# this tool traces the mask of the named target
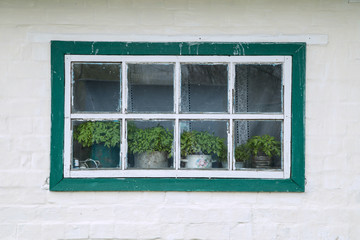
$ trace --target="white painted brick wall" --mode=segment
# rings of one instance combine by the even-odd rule
[[[0,0],[0,149],[2,154],[0,164],[0,239],[215,239],[252,239],[257,240],[278,239],[360,240],[360,145],[359,141],[360,129],[360,3],[349,3],[345,0],[268,1],[200,0],[34,0]],[[46,190],[46,179],[49,175],[50,158],[50,41],[57,38],[73,40],[107,36],[108,40],[145,35],[184,36],[272,36],[322,34],[327,36],[328,44],[309,45],[307,53],[306,114],[306,172],[307,184],[305,193],[182,193],[176,192],[101,192],[57,193]]]

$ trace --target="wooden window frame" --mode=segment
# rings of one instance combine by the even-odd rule
[[[303,192],[305,183],[304,137],[305,83],[305,65],[306,43],[199,43],[190,42],[153,43],[133,42],[129,43],[121,42],[81,42],[51,41],[51,48],[52,107],[51,124],[51,161],[50,190],[55,191],[258,191]],[[117,56],[130,56],[143,56],[147,58],[162,55],[165,59],[171,56],[183,56],[189,60],[208,56],[216,61],[221,62],[222,58],[239,56],[260,57],[266,57],[283,56],[291,60],[291,67],[290,71],[291,77],[291,96],[287,97],[291,99],[290,111],[285,113],[291,120],[289,146],[289,170],[281,177],[273,177],[272,175],[262,176],[262,171],[252,171],[256,174],[239,176],[228,174],[216,176],[191,174],[187,177],[183,175],[171,177],[167,176],[148,177],[120,175],[112,174],[111,170],[97,171],[100,175],[75,174],[71,176],[67,170],[66,156],[70,147],[66,140],[68,126],[64,120],[67,114],[64,110],[65,100],[70,97],[66,95],[65,79],[67,74],[66,59],[70,56],[79,56],[84,59],[102,55],[110,59]],[[244,119],[251,119],[251,116],[243,116]]]

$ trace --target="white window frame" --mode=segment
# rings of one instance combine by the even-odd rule
[[[64,149],[64,178],[113,178],[136,177],[182,178],[257,178],[285,179],[290,178],[291,160],[291,94],[292,56],[151,56],[91,55],[65,55],[65,90]],[[122,71],[121,82],[122,86],[121,99],[122,104],[120,113],[71,113],[72,96],[71,92],[72,80],[71,62],[116,62],[121,63]],[[121,169],[87,169],[71,170],[72,154],[72,132],[71,123],[73,119],[84,120],[122,120],[121,136],[122,140],[121,151]],[[228,64],[229,68],[228,78],[228,87],[229,113],[219,113],[189,114],[179,113],[180,99],[180,63],[223,64]],[[235,161],[231,161],[233,157],[233,120],[279,120],[283,121],[282,158],[282,169],[234,169]],[[179,120],[228,120],[229,124],[228,129],[228,161],[233,163],[228,165],[228,169],[197,170],[184,168],[180,169],[180,135]],[[175,63],[174,90],[174,105],[175,113],[166,114],[158,113],[151,114],[143,113],[127,113],[127,63]],[[282,64],[283,104],[283,113],[239,113],[235,114],[233,108],[233,93],[235,80],[235,64]],[[173,169],[126,169],[127,157],[126,134],[126,119],[145,120],[175,120],[174,128],[175,150],[174,158],[175,164]]]

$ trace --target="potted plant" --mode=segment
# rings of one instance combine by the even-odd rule
[[[247,141],[246,146],[249,150],[252,156],[253,156],[252,167],[259,168],[270,168],[272,164],[272,159],[275,156],[280,156],[281,149],[280,146],[280,142],[275,140],[274,136],[264,135],[262,136],[254,136]]]
[[[173,144],[173,136],[172,132],[162,126],[158,126],[144,129],[138,128],[133,124],[129,122],[128,127],[128,150],[130,154],[134,154],[134,168],[168,168],[168,157],[170,157]]]
[[[119,163],[119,156],[120,134],[120,122],[116,121],[88,121],[77,125],[74,127],[73,138],[75,140],[82,145],[83,148],[90,148],[89,158],[95,160],[99,161],[101,167],[118,167]]]
[[[246,162],[247,163],[251,158],[251,153],[249,148],[247,144],[248,143],[246,143],[236,146],[235,151],[235,165],[236,169],[243,168]]]
[[[186,163],[187,168],[212,168],[212,156],[217,157],[221,161],[226,161],[226,148],[224,139],[213,135],[205,131],[200,132],[198,131],[184,131],[181,135],[181,143],[180,145],[182,161]]]

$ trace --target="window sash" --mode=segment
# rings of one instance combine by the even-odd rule
[[[291,159],[291,72],[291,56],[134,56],[84,55],[65,55],[65,113],[64,168],[64,177],[73,178],[100,177],[186,177],[229,178],[266,178],[285,179],[290,177]],[[233,159],[233,120],[281,120],[283,123],[283,134],[282,145],[283,143],[282,169],[261,170],[251,169],[232,171],[232,164],[229,164],[229,170],[193,170],[179,169],[180,163],[180,142],[179,121],[182,120],[229,120],[228,143],[228,162],[232,163]],[[121,80],[122,92],[120,93],[122,102],[121,113],[97,113],[93,112],[75,113],[71,113],[71,84],[72,80],[71,71],[71,62],[121,62],[122,67]],[[114,170],[110,169],[106,170],[71,170],[72,148],[72,138],[71,121],[76,119],[81,120],[111,120],[113,119],[122,120],[121,168]],[[175,169],[161,170],[141,170],[125,169],[125,164],[127,160],[126,131],[126,119],[152,119],[156,120],[173,119],[175,123],[174,140],[175,138]],[[272,63],[278,63],[283,64],[282,78],[283,90],[283,113],[234,113],[233,95],[235,78],[235,64],[257,64],[261,63],[267,64]],[[223,64],[228,64],[229,68],[228,77],[228,113],[207,113],[201,114],[183,113],[179,113],[181,84],[180,83],[180,63]],[[167,114],[157,113],[126,113],[128,93],[127,84],[127,63],[175,63],[174,90],[174,113]]]

